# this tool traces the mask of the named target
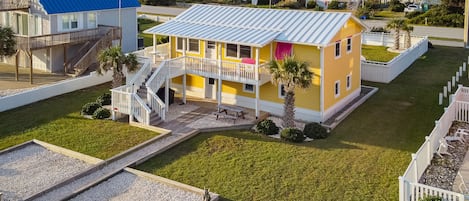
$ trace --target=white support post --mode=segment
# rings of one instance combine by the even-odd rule
[[[406,187],[406,183],[405,179],[401,176],[399,176],[399,200],[401,201],[405,201],[406,199],[407,194]]]
[[[116,119],[116,117],[114,103],[116,101],[111,101],[111,108],[112,112],[111,113],[111,117],[114,122]],[[115,97],[115,95],[114,91],[111,91],[111,99],[112,100],[112,97]]]
[[[455,80],[456,82],[456,80],[455,76],[452,76],[451,85],[453,87],[457,86],[456,85]]]
[[[467,61],[469,64],[469,55]]]
[[[444,86],[443,89],[443,96],[446,98],[448,94],[448,91],[447,86]]]
[[[186,74],[184,74],[183,77],[183,84],[182,88],[183,87],[182,91],[182,95],[183,103],[186,104]]]
[[[459,76],[462,77],[463,68],[461,65],[459,68]]]
[[[456,82],[459,82],[459,72],[456,72],[455,79]]]
[[[169,59],[172,59],[172,49],[171,45],[172,43],[172,39],[171,38],[173,37],[169,36],[168,35],[169,40],[168,51],[168,55]]]
[[[443,94],[441,93],[439,93],[439,105],[442,105],[443,103]]]
[[[270,61],[274,60],[273,59],[273,42],[271,42],[270,45]]]
[[[465,62],[463,62],[463,71],[466,72],[466,71],[467,65],[466,67],[467,63]]]
[[[218,53],[218,84],[217,88],[218,86],[218,98],[217,96],[218,105],[219,107],[222,103],[222,95],[221,97],[222,91],[222,81],[221,77],[222,73],[222,65],[221,61],[222,57],[221,50],[221,43],[218,43],[218,49],[217,47]]]
[[[431,141],[429,136],[425,136],[425,138],[426,142],[430,145],[428,146],[427,147],[427,165],[430,165],[431,161],[433,157],[433,153],[432,148],[433,146],[432,141]]]
[[[157,41],[156,34],[153,34],[153,64],[154,62],[156,65],[157,60],[156,62],[157,57],[156,59],[157,55]]]
[[[447,85],[448,91],[449,92],[451,92],[451,81],[448,81]]]
[[[259,117],[259,98],[259,79],[259,57],[260,59],[259,52],[259,47],[256,47],[256,53],[255,66],[255,70],[256,88],[256,92],[255,107],[256,119],[260,118]]]
[[[451,104],[453,102],[454,98],[454,94],[451,94],[449,97],[449,104]]]
[[[415,176],[414,174],[415,178],[414,178],[416,183],[417,181],[418,183],[419,178],[418,169],[418,163],[415,161],[417,160],[416,155],[414,152],[412,155],[411,153],[412,161],[414,161],[413,165],[414,164],[415,164],[414,166],[415,168],[414,167],[415,174],[414,172]]]
[[[169,110],[169,104],[170,106],[169,101],[169,78],[167,77],[165,81],[166,82],[165,85],[165,109],[167,113]]]

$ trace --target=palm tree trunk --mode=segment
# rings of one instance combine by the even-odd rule
[[[406,34],[406,48],[410,48],[411,46],[411,38],[410,31],[407,31]]]
[[[395,32],[395,36],[394,47],[396,50],[400,49],[400,33],[399,29],[396,29]]]
[[[294,104],[295,100],[294,93],[293,91],[287,91],[286,93],[284,105],[283,128],[291,127],[295,127],[294,120]]]
[[[114,67],[113,72],[113,78],[112,87],[114,88],[122,86],[123,74],[124,73],[118,70],[122,68],[116,67],[118,68]],[[119,65],[118,63],[117,65]]]

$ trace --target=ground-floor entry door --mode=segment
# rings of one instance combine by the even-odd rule
[[[205,77],[205,98],[210,99],[216,100],[217,86],[217,84],[216,79],[212,78]]]

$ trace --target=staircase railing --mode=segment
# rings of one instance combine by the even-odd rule
[[[167,76],[169,76],[169,66],[167,65],[168,61],[163,61],[160,65],[151,76],[148,80],[145,85],[147,89],[147,99],[150,103],[150,107],[158,114],[163,121],[165,120],[166,106],[164,102],[156,95],[155,90],[157,91],[163,84],[166,80]]]
[[[131,115],[131,120],[133,120],[132,117],[133,117],[138,121],[147,125],[151,124],[150,123],[150,117],[151,111],[149,107],[146,104],[137,94],[133,93],[132,95],[131,108],[130,107],[131,111],[130,117]]]
[[[91,47],[86,53],[73,67],[74,70],[75,68],[75,75],[77,76],[83,74],[93,63],[97,62],[97,56],[99,52],[103,49],[112,45],[113,32],[112,30],[108,30],[108,32],[101,39],[96,42],[96,44]]]
[[[73,66],[78,63],[78,62],[83,56],[84,55],[91,49],[90,46],[94,44],[91,44],[91,41],[87,41],[77,52],[76,56],[68,61],[66,62],[65,67],[67,71],[68,71],[72,70],[72,66]]]
[[[141,86],[145,81],[145,80],[150,73],[152,69],[150,64],[150,60],[148,58],[142,57],[138,57],[139,63],[143,63],[143,64],[137,72],[132,78],[130,82],[127,82],[127,85],[133,86],[133,90],[132,93],[136,93],[136,91],[138,88],[138,86]]]

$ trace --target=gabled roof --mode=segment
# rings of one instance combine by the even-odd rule
[[[123,8],[140,7],[140,3],[136,0],[39,0],[39,2],[43,7],[47,14],[56,14],[76,12],[102,10]]]
[[[171,21],[146,30],[145,33],[166,35],[219,41],[224,42],[233,42],[249,44],[253,46],[261,47],[269,43],[273,40],[285,42],[323,46],[327,45],[342,27],[349,19],[354,19],[358,24],[362,24],[348,12],[319,12],[273,9],[265,9],[225,6],[203,5],[194,5]],[[268,37],[260,37],[260,33],[268,35]],[[210,32],[207,27],[211,28]]]

